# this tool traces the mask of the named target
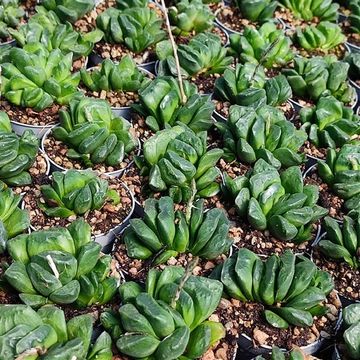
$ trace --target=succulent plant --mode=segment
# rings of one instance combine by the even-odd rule
[[[12,48],[9,53],[9,62],[2,64],[2,77],[1,90],[4,97],[11,103],[18,106],[32,108],[36,111],[41,111],[50,106],[55,102],[62,105],[68,103],[73,96],[77,93],[77,89],[80,79],[80,73],[71,74],[73,56],[71,52],[64,56],[59,49],[55,49],[49,52],[45,48],[41,47],[34,52],[28,51],[26,45],[23,49],[17,48]]]
[[[74,23],[95,7],[95,0],[41,0],[41,5],[46,9],[50,11],[54,11],[59,18],[63,21],[67,21],[71,23]]]
[[[245,28],[243,34],[234,34],[230,35],[230,53],[237,57],[242,62],[250,62],[262,65],[266,68],[271,68],[275,66],[284,66],[292,60],[294,56],[291,46],[292,43],[289,37],[286,36],[283,30],[277,28],[275,24],[271,22],[266,22],[258,30],[250,27]]]
[[[237,64],[235,69],[226,69],[223,75],[216,80],[214,92],[215,98],[224,101],[230,102],[230,104],[234,104],[254,107],[256,109],[267,104],[274,106],[283,105],[292,95],[292,90],[285,76],[281,75],[276,76],[267,80],[265,78],[265,73],[262,67],[251,63]]]
[[[94,344],[92,344],[93,336],[93,317],[89,314],[76,316],[66,322],[64,312],[60,309],[54,306],[48,305],[41,308],[36,312],[29,306],[18,304],[0,304],[0,334],[2,341],[0,353],[1,358],[9,360],[21,359],[39,359],[43,360],[66,359],[75,358],[87,360],[112,360],[111,339],[108,333],[102,332],[97,338]]]
[[[250,20],[254,22],[258,22],[262,23],[272,19],[275,11],[278,6],[279,5],[277,1],[271,0],[235,0],[235,5],[239,8],[241,13],[243,17]]]
[[[143,219],[130,219],[130,225],[126,230],[124,234],[124,242],[129,257],[144,260],[153,258],[153,264],[157,265],[165,262],[171,257],[175,257],[180,253],[189,252],[193,255],[208,259],[213,259],[228,251],[232,243],[228,235],[230,224],[225,212],[221,209],[215,208],[210,210],[204,214],[204,199],[195,200],[191,213],[191,217],[187,219],[184,213],[179,210],[175,211],[174,203],[171,197],[163,197],[158,200],[154,199],[146,199],[144,206],[144,215]]]
[[[19,208],[18,206],[21,201],[22,197],[19,195],[14,193],[11,189],[2,187],[0,194],[0,254],[4,252],[6,248],[8,240],[14,237],[28,229],[30,225],[30,221],[28,212]]]
[[[157,15],[156,11],[147,7],[130,8],[123,11],[110,7],[98,16],[96,20],[97,27],[103,31],[105,41],[112,43],[122,43],[133,52],[138,53],[142,52],[165,38],[165,32],[162,28],[162,19]]]
[[[95,304],[104,304],[111,300],[117,290],[118,282],[116,278],[110,276],[111,255],[101,255],[101,245],[91,240],[91,227],[82,219],[78,219],[70,224],[69,228],[53,228],[20,235],[7,241],[7,248],[9,253],[14,261],[4,273],[5,280],[20,293],[19,297],[25,304],[37,308],[48,303],[67,304],[76,303],[80,307],[85,307]]]
[[[146,118],[146,124],[155,132],[170,126],[174,126],[178,123],[186,124],[190,129],[196,132],[207,130],[213,125],[212,114],[214,109],[214,105],[210,99],[210,96],[203,96],[197,93],[197,87],[187,81],[183,82],[185,94],[187,98],[186,103],[182,105],[182,99],[178,81],[172,77],[159,77],[144,86],[139,92],[139,100],[140,104],[132,105],[136,110]]]
[[[169,8],[168,10],[170,23],[171,23],[173,33],[177,35],[183,35],[185,36],[191,33],[199,33],[203,32],[212,28],[215,17],[208,5],[204,4],[201,0],[180,0],[176,5]]]
[[[208,32],[198,34],[194,37],[186,44],[182,44],[178,46],[178,56],[183,77],[195,77],[199,75],[222,74],[233,61],[232,57],[226,55],[227,52],[223,45],[219,36]],[[159,59],[158,73],[160,76],[167,75],[177,76],[177,70],[170,41],[166,40],[157,45],[156,51]]]
[[[279,347],[275,346],[273,346],[271,352],[271,360],[306,360],[308,356],[300,349],[302,348],[295,348],[288,353],[284,353]],[[253,360],[265,360],[264,356],[259,355]]]
[[[225,184],[225,189],[234,201],[236,210],[241,219],[246,219],[252,227],[258,230],[264,230],[268,229],[272,236],[280,240],[301,243],[310,239],[313,228],[313,224],[327,214],[329,211],[317,205],[319,194],[319,188],[315,185],[304,185],[301,171],[299,167],[295,166],[289,167],[280,174],[273,166],[268,164],[265,160],[259,159],[255,164],[251,173],[246,176],[241,176],[232,180],[226,173],[224,178]]]
[[[360,211],[360,142],[358,141],[353,143],[344,145],[337,151],[334,149],[328,149],[326,160],[325,162],[319,162],[317,166],[319,175],[332,189],[337,195],[346,200],[345,203],[345,207],[347,210]]]
[[[230,107],[228,122],[224,123],[218,122],[216,125],[222,134],[224,141],[224,159],[230,162],[237,158],[241,163],[253,164],[260,158],[265,160],[277,169],[281,167],[288,167],[301,164],[305,160],[305,156],[299,153],[300,148],[303,144],[307,137],[305,132],[301,130],[296,130],[295,126],[287,120],[281,111],[263,104],[257,113],[254,109],[244,106],[234,105]]]
[[[352,267],[356,269],[360,267],[360,263],[358,255],[360,247],[360,216],[356,216],[353,220],[350,216],[344,216],[342,226],[334,219],[330,217],[325,217],[324,221],[326,234],[319,242],[317,246],[321,252],[325,254],[327,257],[344,261]]]
[[[184,269],[177,267],[166,267],[162,273],[151,269],[147,278],[146,293],[137,283],[127,282],[120,287],[120,294],[123,304],[117,313],[107,312],[101,314],[101,321],[105,328],[112,332],[117,347],[121,353],[136,359],[153,356],[154,358],[168,360],[181,358],[192,359],[199,358],[214,344],[225,336],[225,330],[221,323],[207,320],[215,310],[221,300],[222,285],[219,281],[195,276],[184,279]],[[182,286],[178,285],[181,280],[186,280]],[[176,291],[179,291],[179,296],[175,299]]]
[[[331,56],[319,57],[314,57],[309,59],[303,58],[298,58],[294,59],[294,69],[284,69],[283,72],[286,76],[291,87],[294,95],[302,99],[318,100],[322,96],[326,96],[331,95],[346,104],[351,103],[355,98],[355,89],[350,86],[347,80],[349,65],[346,63],[341,61],[337,61],[336,56]]]
[[[214,148],[208,151],[206,143],[207,133],[203,132],[196,134],[185,125],[178,125],[170,129],[161,130],[145,142],[143,146],[143,157],[135,160],[142,173],[149,175],[149,186],[152,191],[159,192],[168,192],[175,202],[179,203],[183,201],[188,201],[195,193],[199,197],[211,197],[215,195],[219,192],[220,188],[217,182],[220,172],[216,165],[223,153],[222,149]]]
[[[346,329],[344,332],[343,337],[346,347],[347,352],[352,359],[358,359],[360,356],[360,320],[359,318],[360,304],[356,303],[347,306],[343,311],[343,322]]]
[[[317,17],[323,21],[327,20],[328,21],[336,22],[338,17],[338,13],[339,5],[331,0],[322,1],[312,0],[305,0],[301,2],[294,0],[280,0],[281,3],[287,8],[291,10],[295,17],[302,19],[306,21],[310,21]]]
[[[27,48],[34,50],[40,47],[44,47],[49,51],[56,49],[60,49],[63,54],[73,53],[73,59],[88,56],[96,43],[102,39],[103,35],[102,31],[97,29],[86,34],[82,34],[73,29],[73,26],[68,22],[64,23],[63,24],[53,11],[48,12],[39,12],[29,19],[28,23],[23,25],[16,30],[10,29],[9,31],[14,39],[16,40],[18,46],[23,47],[27,44]]]
[[[304,49],[308,51],[316,49],[320,49],[326,51],[334,48],[346,41],[346,36],[342,32],[341,26],[327,21],[323,21],[316,25],[310,25],[302,29],[301,27],[297,27],[295,37],[298,44]]]
[[[109,189],[107,181],[97,176],[95,172],[88,170],[81,171],[77,170],[68,170],[66,173],[62,172],[52,172],[52,185],[42,185],[41,188],[42,195],[46,203],[44,204],[39,203],[40,207],[48,216],[66,218],[74,214],[81,215],[89,211],[101,209],[107,200],[110,199],[120,202],[120,198],[115,191],[118,199],[114,199],[113,192]]]
[[[114,116],[110,106],[105,100],[83,97],[85,98],[71,100],[68,111],[63,109],[59,111],[60,122],[60,126],[53,129],[52,133],[55,138],[66,143],[69,147],[67,154],[68,157],[82,161],[87,166],[91,167],[93,164],[104,163],[109,166],[117,166],[123,161],[124,156],[136,148],[137,144],[136,139],[129,130],[131,126],[129,122],[123,118]]]
[[[90,90],[98,92],[102,90],[108,91],[112,90],[114,91],[135,92],[150,82],[150,79],[146,78],[146,76],[136,65],[132,58],[128,55],[121,59],[119,63],[115,63],[109,59],[104,60],[98,67],[90,70],[82,68],[80,71],[82,83]]]
[[[348,17],[348,22],[349,20],[351,26],[351,30],[355,33],[360,33],[360,5],[359,1],[355,0],[349,2],[349,6],[351,11],[350,15]]]
[[[10,36],[9,29],[16,28],[19,24],[21,19],[25,14],[25,12],[20,5],[18,0],[2,0],[0,7],[0,39],[6,39]]]
[[[130,8],[146,7],[148,4],[149,3],[148,0],[116,0],[116,7],[121,10],[124,10]]]
[[[274,254],[263,260],[253,252],[245,248],[241,248],[238,252],[234,254],[214,270],[212,277],[219,279],[224,284],[224,292],[232,298],[245,302],[249,301],[263,304],[265,308],[264,315],[267,322],[273,327],[283,329],[291,325],[310,328],[313,324],[313,317],[325,315],[328,309],[325,304],[326,298],[335,286],[329,273],[319,270],[313,262],[305,257],[293,254],[291,250],[287,250],[280,256]]]
[[[17,186],[30,185],[32,182],[31,175],[26,171],[34,164],[36,156],[38,152],[39,141],[31,130],[26,130],[21,137],[12,132],[10,120],[6,112],[0,111],[0,147],[2,150],[0,156],[0,180],[10,186]]]
[[[354,114],[352,109],[344,106],[342,102],[338,101],[335,97],[331,96],[319,98],[316,106],[310,108],[306,107],[300,110],[300,119],[302,123],[302,129],[308,132],[310,141],[317,146],[326,147],[337,148],[350,141],[353,136],[360,133],[360,117]]]
[[[344,60],[345,61],[350,65],[348,73],[351,80],[356,81],[360,80],[360,54],[358,53],[351,53],[345,57]]]

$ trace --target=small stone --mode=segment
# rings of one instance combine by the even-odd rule
[[[257,328],[255,328],[253,332],[253,337],[256,342],[260,345],[264,345],[269,337],[269,335],[262,331]]]

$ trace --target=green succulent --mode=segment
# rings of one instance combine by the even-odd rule
[[[292,350],[287,354],[282,351],[281,349],[276,346],[273,346],[271,352],[271,360],[306,360],[307,356],[300,348],[296,348]],[[255,360],[264,360],[266,359],[262,356],[260,355],[255,358]]]
[[[11,103],[18,106],[32,108],[36,111],[41,111],[50,106],[55,102],[62,105],[67,103],[76,95],[80,77],[79,73],[71,74],[73,53],[69,53],[65,56],[58,48],[48,52],[43,46],[33,52],[28,50],[26,45],[23,49],[17,48],[12,48],[9,53],[9,62],[2,64],[1,89],[3,96]]]
[[[27,130],[20,136],[19,136],[12,132],[10,120],[6,112],[0,111],[0,146],[1,150],[0,157],[0,180],[10,186],[17,186],[30,185],[32,182],[31,176],[27,170],[34,164],[38,152],[39,142],[38,138],[33,133],[31,130]]]
[[[224,284],[224,292],[232,298],[245,302],[255,302],[265,305],[264,316],[267,322],[273,327],[283,329],[287,328],[291,325],[304,328],[313,326],[314,316],[323,316],[328,310],[324,303],[328,294],[333,290],[334,284],[330,274],[318,269],[312,261],[301,255],[294,255],[291,250],[286,250],[281,256],[274,254],[263,260],[256,254],[246,248],[242,248],[217,267],[211,277],[219,279]]]
[[[178,123],[186,124],[189,128],[195,132],[207,130],[213,125],[212,113],[215,107],[209,96],[203,96],[197,93],[196,86],[186,81],[183,82],[185,92],[187,99],[185,104],[182,104],[181,94],[178,82],[174,77],[158,77],[144,86],[139,92],[139,103],[133,106],[136,110],[146,118],[146,123],[154,132],[169,127],[174,126]]]
[[[124,10],[130,8],[134,8],[145,7],[149,4],[148,0],[116,0],[116,7],[121,10]]]
[[[249,62],[262,65],[266,68],[271,68],[275,66],[284,66],[292,60],[294,56],[293,52],[291,48],[292,43],[289,37],[286,36],[283,30],[277,28],[273,22],[266,22],[258,29],[254,29],[250,27],[245,28],[243,34],[234,34],[230,35],[230,53],[239,59],[241,63]]]
[[[112,90],[113,91],[136,92],[149,83],[150,81],[142,71],[137,66],[130,56],[127,55],[121,59],[119,63],[115,63],[109,59],[104,60],[98,67],[90,71],[83,68],[80,70],[82,83],[89,89],[92,91],[100,92],[102,90],[108,91]]]
[[[5,39],[10,36],[9,29],[16,28],[19,24],[21,19],[25,14],[25,12],[20,5],[18,0],[2,0],[0,6],[0,38]]]
[[[67,304],[75,304],[80,307],[85,307],[95,304],[105,304],[113,298],[118,286],[118,280],[114,277],[109,276],[112,259],[110,255],[101,255],[101,245],[91,240],[91,227],[82,218],[71,223],[68,228],[53,228],[20,235],[7,241],[7,250],[14,261],[4,273],[4,278],[19,294],[21,301],[30,306],[37,308],[48,303]]]
[[[22,196],[14,193],[11,189],[3,187],[0,192],[0,254],[5,251],[7,246],[8,240],[14,237],[28,229],[30,225],[30,221],[28,212],[19,208],[19,204],[22,200]]]
[[[254,22],[258,22],[262,23],[272,19],[274,17],[274,13],[279,4],[277,1],[271,0],[235,0],[235,5],[239,8],[242,15],[245,19],[248,19]]]
[[[64,22],[67,21],[71,23],[75,23],[79,19],[81,18],[95,7],[95,0],[41,0],[41,5],[46,9],[50,11],[54,11],[59,18]]]
[[[208,32],[198,34],[194,37],[186,44],[179,45],[177,50],[182,74],[185,78],[194,77],[199,75],[222,74],[233,61],[232,57],[226,55],[227,51],[223,45],[219,36]],[[170,41],[166,40],[157,45],[156,52],[159,59],[158,74],[159,76],[168,75],[177,76],[177,70],[175,60],[173,56],[173,50]]]
[[[91,167],[95,164],[104,163],[109,166],[116,166],[120,164],[126,155],[136,148],[138,142],[130,130],[131,126],[129,122],[121,117],[115,117],[110,106],[105,100],[84,97],[81,99],[76,99],[70,102],[68,111],[63,109],[59,111],[60,122],[60,126],[53,129],[52,134],[58,140],[63,142],[70,147],[66,155],[70,158],[82,161],[86,166]]]
[[[358,215],[353,219],[348,216],[344,216],[342,226],[334,219],[330,217],[325,217],[324,221],[325,225],[325,230],[326,232],[324,236],[320,241],[317,246],[321,252],[330,258],[344,261],[355,269],[360,268],[360,261],[358,255],[360,247],[360,216]]]
[[[328,210],[317,205],[319,194],[319,188],[315,185],[304,185],[301,171],[298,166],[291,166],[285,170],[280,174],[274,166],[268,164],[264,159],[259,159],[255,164],[251,173],[246,176],[241,176],[232,180],[226,173],[224,178],[225,190],[234,201],[235,207],[238,214],[241,219],[246,219],[254,229],[263,231],[267,229],[277,239],[289,242],[300,243],[307,241],[311,238],[311,233],[313,229],[313,224],[327,214]]]
[[[297,0],[280,0],[281,3],[293,13],[296,18],[302,19],[306,21],[311,21],[316,17],[323,21],[329,21],[336,22],[338,17],[338,13],[339,5],[331,0],[326,0],[322,1],[316,0],[305,0],[301,2]]]
[[[353,143],[343,145],[338,151],[334,149],[328,149],[326,160],[325,162],[318,162],[318,173],[325,183],[329,185],[336,194],[345,200],[345,207],[347,210],[360,211],[360,142],[358,141]]]
[[[322,96],[327,96],[332,95],[338,100],[346,104],[351,103],[355,98],[355,89],[351,86],[347,80],[349,67],[349,64],[337,60],[335,56],[330,55],[323,57],[314,57],[309,59],[300,57],[294,59],[294,68],[284,69],[282,73],[286,76],[294,95],[302,99],[309,99],[317,101]]]
[[[52,185],[42,185],[41,188],[42,195],[46,203],[42,204],[39,202],[40,207],[48,216],[66,218],[72,215],[82,215],[89,211],[101,209],[108,199],[113,199],[113,192],[109,189],[107,181],[97,176],[95,172],[88,170],[81,171],[77,170],[69,170],[66,172],[52,172]],[[120,202],[120,198],[115,191],[116,199],[114,198],[115,202]]]
[[[83,56],[85,57],[89,55],[93,48],[95,43],[99,42],[103,38],[103,33],[97,29],[86,34],[82,34],[74,30],[72,25],[68,22],[64,23],[63,24],[53,11],[44,13],[40,12],[29,19],[28,23],[23,25],[16,30],[10,29],[9,31],[14,39],[16,40],[18,46],[23,47],[26,45],[28,49],[32,49],[34,51],[40,47],[45,47],[48,51],[52,51],[54,49],[60,49],[63,54],[73,53],[73,60]]]
[[[330,50],[345,42],[347,37],[342,33],[342,30],[340,26],[336,24],[326,21],[322,21],[317,25],[309,25],[304,28],[297,27],[295,35],[296,42],[305,50],[310,51],[316,49],[320,49],[325,51]]]
[[[216,125],[222,134],[224,142],[224,159],[230,162],[235,160],[236,158],[242,163],[254,164],[260,157],[276,168],[284,167],[288,167],[301,164],[305,159],[305,155],[300,153],[300,149],[307,138],[306,133],[301,130],[296,130],[295,126],[285,118],[284,114],[279,110],[263,105],[257,112],[253,109],[245,106],[234,105],[230,107],[229,117],[226,123],[217,122]]]
[[[127,282],[121,285],[120,294],[123,304],[117,312],[106,312],[101,314],[101,321],[105,328],[111,331],[120,353],[138,359],[152,356],[157,359],[169,360],[181,358],[192,359],[200,358],[211,346],[225,336],[225,330],[221,323],[207,320],[215,310],[221,300],[222,285],[219,281],[191,275],[179,289],[179,282],[184,279],[184,269],[177,267],[167,267],[161,272],[150,269],[146,284],[146,293],[137,283]],[[177,291],[179,291],[179,297],[174,300]]]
[[[350,65],[348,73],[351,80],[356,81],[360,80],[360,54],[358,53],[352,53],[350,54],[344,58],[344,62],[345,61]]]
[[[354,135],[360,134],[360,117],[354,114],[352,109],[344,106],[342,102],[338,101],[335,97],[331,96],[319,98],[316,106],[312,107],[305,107],[300,110],[300,120],[302,124],[302,129],[308,132],[310,141],[317,146],[335,148],[340,147],[351,140]]]
[[[287,101],[292,95],[292,90],[285,76],[281,75],[276,76],[267,80],[263,68],[252,63],[247,63],[243,64],[237,64],[235,69],[226,69],[222,77],[216,78],[214,93],[215,98],[224,101],[230,102],[230,104],[235,104],[245,106],[251,106],[256,109],[268,104],[272,106],[276,106],[281,105]]]
[[[348,22],[349,20],[351,26],[351,30],[355,33],[360,33],[360,5],[359,1],[354,1],[350,0],[349,5],[349,7],[351,11],[350,15],[348,17]]]
[[[343,337],[346,347],[348,353],[352,359],[358,359],[360,356],[360,317],[359,319],[360,304],[356,303],[357,304],[352,304],[347,306],[343,311],[343,318],[344,326],[346,329],[344,332]]]
[[[97,27],[103,31],[105,41],[112,43],[122,43],[133,52],[138,53],[142,52],[164,39],[166,34],[164,30],[162,30],[162,19],[157,14],[155,10],[147,7],[130,8],[122,11],[115,8],[110,7],[98,16],[96,20]]]
[[[0,332],[1,342],[0,357],[7,360],[24,359],[34,359],[45,360],[66,359],[75,358],[87,360],[112,360],[111,338],[108,333],[102,332],[97,338],[94,344],[92,344],[94,334],[93,329],[93,317],[89,314],[76,316],[66,322],[64,312],[60,309],[54,306],[49,305],[42,307],[36,312],[29,306],[18,304],[2,304],[0,307]]]
[[[171,23],[173,33],[177,35],[183,35],[185,36],[191,33],[200,33],[210,29],[214,26],[215,15],[212,12],[208,5],[204,4],[201,0],[180,0],[176,5],[169,8],[168,10],[170,23]]]
[[[129,257],[143,260],[153,258],[153,264],[156,265],[164,263],[171,257],[175,257],[181,253],[188,252],[195,256],[199,256],[208,259],[214,259],[220,255],[228,252],[232,242],[228,235],[230,224],[226,214],[223,209],[214,208],[204,214],[204,200],[200,199],[194,202],[190,217],[188,220],[183,212],[174,208],[174,203],[171,197],[163,197],[158,200],[154,199],[146,199],[144,206],[144,214],[143,219],[130,219],[130,225],[126,230],[124,234],[124,241],[127,253]]]
[[[176,203],[189,200],[195,193],[199,197],[205,198],[214,196],[219,192],[220,188],[217,182],[220,172],[216,165],[223,154],[222,149],[214,148],[208,151],[206,141],[207,133],[203,132],[196,134],[185,125],[178,125],[170,129],[161,130],[145,142],[143,146],[143,158],[136,158],[136,163],[141,170],[141,173],[149,176],[149,186],[152,191],[157,192],[168,192]]]

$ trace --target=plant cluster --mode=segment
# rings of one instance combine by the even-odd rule
[[[351,30],[355,33],[360,33],[360,3],[356,0],[350,0],[349,3],[349,7],[351,11],[350,15],[348,17],[348,22],[349,20],[351,26]]]
[[[7,39],[10,35],[10,29],[14,29],[19,25],[21,18],[25,15],[25,11],[21,7],[18,0],[2,0],[0,7],[0,39]]]
[[[259,0],[255,1],[251,0],[235,0],[235,5],[239,8],[241,13],[243,17],[252,21],[262,23],[272,19],[275,11],[278,6],[278,2],[273,0]]]
[[[343,320],[346,330],[344,331],[343,338],[344,339],[347,351],[352,359],[358,359],[360,356],[360,344],[359,340],[360,326],[360,319],[359,315],[360,305],[358,304],[351,304],[344,309],[343,314]]]

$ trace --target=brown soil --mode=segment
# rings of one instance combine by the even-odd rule
[[[142,143],[146,142],[148,139],[154,135],[154,131],[150,130],[145,121],[145,118],[141,115],[135,112],[132,112],[131,117],[131,121],[133,128],[134,128],[136,137],[140,139]]]
[[[253,345],[255,348],[262,345],[276,346],[290,350],[295,346],[304,346],[314,343],[320,336],[327,337],[333,334],[334,327],[336,323],[339,309],[341,308],[341,304],[334,290],[329,296],[326,304],[329,308],[328,314],[319,318],[315,317],[313,327],[305,328],[291,326],[287,329],[277,329],[270,326],[263,317],[264,305],[257,303],[243,303],[234,299],[228,300],[223,298],[216,313],[230,335],[237,337],[241,334],[245,334],[253,339]]]
[[[87,62],[87,57],[82,57],[73,61],[72,72],[76,72],[83,68],[86,68]]]
[[[226,45],[228,41],[228,37],[224,31],[220,28],[218,26],[214,26],[211,30],[208,30],[212,33],[219,36],[221,39],[223,45]],[[181,35],[176,37],[176,43],[179,44],[188,44],[191,39],[198,34],[194,32],[193,32],[188,35]]]
[[[37,0],[27,0],[23,1],[21,6],[22,6],[26,13],[26,17],[28,17],[28,18],[36,13],[35,8],[38,4]]]
[[[195,77],[191,78],[190,81],[196,85],[200,94],[209,94],[213,93],[215,83],[216,79],[220,77],[222,75],[218,74],[211,74],[207,75],[203,74],[200,74]]]
[[[319,186],[319,205],[329,210],[329,216],[333,217],[337,219],[342,219],[344,214],[342,208],[345,201],[333,193],[331,191],[328,185],[324,183],[318,175],[315,166],[314,170],[309,173],[304,179],[304,184],[313,184]]]
[[[310,21],[304,21],[303,19],[297,18],[296,18],[291,10],[285,7],[279,7],[275,12],[275,18],[280,18],[285,23],[287,27],[293,29],[299,26],[303,28],[309,25],[316,24],[317,24],[321,21],[319,18],[315,17]]]
[[[315,264],[320,268],[325,271],[329,272],[332,276],[334,280],[335,284],[335,289],[343,296],[352,300],[360,300],[360,270],[352,268],[345,262],[335,260],[325,256],[317,249],[315,248],[312,254],[312,258]]]
[[[336,55],[336,57],[340,60],[344,58],[347,53],[347,50],[344,44],[341,44],[333,48],[328,50],[316,49],[310,50],[306,50],[302,48],[296,42],[296,44],[292,46],[294,52],[303,57],[310,58],[317,56]],[[292,36],[289,33],[288,36]]]
[[[119,204],[113,205],[111,201],[106,201],[103,207],[99,210],[93,210],[86,213],[82,216],[73,215],[67,218],[49,217],[39,207],[38,203],[46,204],[46,203],[42,195],[41,189],[41,185],[47,184],[51,184],[50,179],[45,178],[41,184],[37,184],[26,192],[23,198],[24,206],[29,212],[30,216],[31,224],[36,230],[47,229],[57,226],[67,226],[79,217],[83,217],[91,226],[93,235],[97,235],[107,233],[112,229],[122,223],[131,211],[132,203],[129,192],[122,186],[122,182],[117,177],[102,177],[109,181],[109,189],[115,190],[120,197],[121,200]]]
[[[6,100],[1,100],[0,105],[0,109],[6,112],[11,120],[24,124],[30,125],[41,126],[50,126],[55,124],[59,122],[58,112],[61,107],[60,105],[54,104],[40,112],[37,112],[30,108],[24,108],[12,104]]]
[[[81,170],[86,168],[83,163],[77,160],[71,159],[66,156],[68,150],[68,146],[62,142],[57,140],[53,136],[49,135],[44,141],[44,150],[47,156],[57,164],[67,169],[77,169]],[[135,149],[134,151],[126,155],[123,161],[117,166],[108,166],[104,164],[95,164],[92,169],[100,172],[101,173],[108,173],[119,170],[125,169],[133,159],[133,157],[137,150]]]

